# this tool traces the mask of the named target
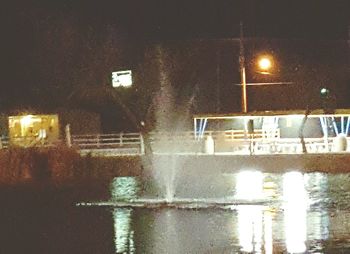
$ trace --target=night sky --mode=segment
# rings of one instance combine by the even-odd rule
[[[293,85],[256,87],[250,87],[248,91],[249,110],[290,109],[320,108],[322,104],[318,92],[320,87],[326,86],[330,88],[332,97],[331,105],[339,108],[350,107],[350,54],[349,50],[350,18],[350,0],[318,1],[261,1],[257,0],[233,1],[160,1],[78,1],[61,0],[57,1],[14,1],[7,5],[3,4],[0,11],[1,37],[1,58],[2,74],[0,104],[3,113],[27,111],[54,112],[61,108],[78,108],[99,113],[104,118],[125,118],[122,108],[117,106],[110,90],[110,76],[112,71],[127,69],[133,70],[134,86],[128,91],[118,91],[123,101],[135,114],[138,119],[144,119],[159,89],[159,52],[155,49],[161,47],[163,53],[161,57],[166,64],[166,72],[169,83],[174,89],[174,99],[179,104],[184,103],[192,96],[196,97],[190,108],[193,113],[224,113],[240,111],[240,87],[233,85],[240,82],[238,58],[239,50],[239,24],[241,20],[244,25],[246,64],[248,82],[283,81],[295,82]],[[268,77],[259,76],[254,70],[254,58],[261,53],[271,54],[276,60],[275,74]],[[120,128],[116,122],[111,121],[106,129]]]

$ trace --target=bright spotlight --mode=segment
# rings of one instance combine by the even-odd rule
[[[270,59],[266,57],[262,57],[259,61],[258,63],[259,67],[262,71],[266,71],[270,69],[272,67],[272,63]]]

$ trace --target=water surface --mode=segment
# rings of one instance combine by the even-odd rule
[[[282,174],[271,174],[254,171],[243,171],[238,173],[225,175],[226,179],[225,186],[205,186],[203,193],[210,191],[211,201],[216,188],[221,195],[221,189],[230,189],[225,198],[230,200],[239,199],[251,200],[251,204],[237,205],[205,209],[185,209],[163,208],[154,209],[142,208],[116,208],[110,210],[114,221],[114,240],[117,253],[350,253],[350,224],[349,220],[350,174],[331,174],[290,172]],[[111,188],[113,200],[124,199],[145,195],[146,190],[142,187],[143,183],[138,182],[136,178],[120,178],[115,180]],[[254,204],[254,201],[263,198],[268,201],[263,204]]]
[[[297,172],[278,174],[261,173],[252,170],[231,174],[221,175],[212,180],[203,178],[192,184],[193,180],[185,178],[176,184],[177,200],[184,198],[188,200],[246,200],[245,204],[239,204],[182,209],[165,207],[152,209],[144,207],[134,208],[117,208],[113,206],[76,206],[79,201],[108,201],[115,203],[121,200],[125,202],[145,198],[154,200],[162,197],[155,182],[141,182],[139,178],[127,177],[115,178],[113,182],[101,187],[94,183],[85,186],[72,185],[66,188],[34,185],[12,188],[1,188],[0,195],[0,253],[139,253],[283,253],[350,253],[350,174],[328,174],[314,173],[304,174]],[[267,200],[261,204],[255,200]]]

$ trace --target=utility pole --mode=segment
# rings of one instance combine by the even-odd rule
[[[221,52],[219,47],[216,52],[216,86],[216,112],[219,113],[220,111],[221,106],[220,99],[220,65],[220,60]]]
[[[247,86],[246,82],[245,63],[244,50],[243,31],[243,24],[241,21],[240,26],[240,53],[239,58],[240,66],[241,84],[242,88],[241,105],[241,109],[243,113],[247,113],[248,109],[247,108],[247,91],[246,86]]]

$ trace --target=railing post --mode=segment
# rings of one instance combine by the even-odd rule
[[[119,145],[122,146],[123,144],[123,132],[122,132],[118,135],[120,135]]]
[[[143,156],[145,153],[144,139],[142,134],[140,132],[139,136],[140,134],[139,138],[140,136],[140,151]]]
[[[100,146],[100,134],[97,134],[96,139],[96,143],[98,149]]]
[[[65,131],[66,145],[69,147],[73,146],[72,145],[71,135],[70,128],[70,124],[67,124],[65,127]]]

